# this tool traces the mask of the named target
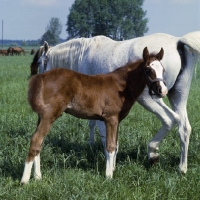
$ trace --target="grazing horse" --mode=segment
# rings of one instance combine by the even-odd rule
[[[147,84],[149,89],[149,94],[156,95],[160,98],[167,94],[167,89],[163,82],[163,75],[164,69],[160,62],[164,53],[163,49],[156,55],[150,55],[146,46],[143,51],[143,60],[129,63],[107,74],[91,76],[76,72],[72,70],[61,68],[51,70],[43,74],[39,74],[35,76],[30,80],[28,92],[28,101],[32,108],[38,115],[38,123],[37,128],[31,140],[28,156],[25,163],[25,167],[21,183],[26,183],[29,181],[33,162],[35,157],[38,157],[41,150],[41,146],[45,137],[54,121],[65,112],[79,118],[101,120],[105,122],[106,126],[106,161],[106,178],[112,178],[115,167],[116,157],[118,149],[117,145],[118,131],[119,124],[128,114],[132,106]],[[37,170],[40,169],[35,165],[35,178],[41,178],[41,172]]]
[[[35,49],[31,49],[30,54],[30,55],[34,55],[35,53]]]
[[[10,47],[7,49],[8,55],[13,55],[13,49],[14,48]]]
[[[8,51],[4,49],[3,49],[1,50],[0,51],[0,55],[1,53],[3,57],[4,55],[7,56],[8,56]]]
[[[158,131],[153,139],[148,143],[148,159],[152,164],[158,160],[159,156],[158,152],[160,143],[174,126],[178,123],[178,128],[181,144],[181,154],[179,168],[182,173],[187,173],[187,160],[189,140],[191,129],[187,113],[187,102],[194,69],[196,63],[200,53],[200,31],[196,32],[192,32],[182,37],[175,37],[167,34],[159,33],[124,41],[115,41],[107,37],[101,36],[90,38],[82,38],[74,39],[51,48],[47,48],[49,44],[45,43],[45,49],[43,54],[39,60],[39,66],[40,72],[57,67],[69,68],[86,74],[93,74],[106,73],[112,71],[118,67],[123,65],[130,61],[135,61],[139,58],[141,58],[143,47],[148,46],[149,51],[154,52],[162,46],[165,50],[165,54],[161,62],[165,67],[165,72],[164,77],[166,85],[169,91],[168,96],[172,109],[165,104],[162,99],[155,100],[149,97],[147,87],[137,100],[139,104],[157,116],[162,121],[162,126]],[[94,141],[94,130],[96,123],[98,125],[103,144],[105,145],[105,123],[98,121],[90,121],[90,140]]]

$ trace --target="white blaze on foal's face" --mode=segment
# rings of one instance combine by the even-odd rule
[[[153,69],[154,69],[156,74],[156,78],[160,79],[164,79],[163,75],[164,73],[164,69],[160,62],[158,60],[154,60],[156,61],[151,62],[149,66]],[[167,95],[166,94],[168,93],[168,90],[163,81],[159,81],[160,85],[162,89],[162,95],[163,97]]]

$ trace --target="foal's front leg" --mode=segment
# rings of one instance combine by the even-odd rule
[[[115,168],[116,156],[117,156],[118,148],[117,144],[118,130],[118,125],[119,123],[117,117],[113,117],[104,123],[106,123],[106,178],[112,178],[113,176],[113,172]]]
[[[34,174],[36,179],[41,179],[40,164],[40,156],[41,146],[44,138],[47,134],[50,128],[51,124],[48,120],[41,120],[41,121],[36,130],[31,140],[28,156],[25,162],[25,165],[23,175],[21,181],[22,184],[27,184],[30,178],[33,161],[35,162],[35,174]]]

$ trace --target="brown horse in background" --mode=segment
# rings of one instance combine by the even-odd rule
[[[30,81],[28,91],[28,101],[32,108],[38,115],[38,123],[37,128],[31,140],[30,147],[27,159],[26,159],[24,171],[21,183],[26,183],[29,181],[33,162],[34,160],[35,176],[36,180],[41,178],[40,165],[40,156],[41,146],[45,137],[48,133],[54,121],[65,112],[79,118],[101,120],[105,122],[106,126],[106,173],[106,178],[112,178],[114,169],[115,169],[116,157],[118,150],[118,128],[119,124],[128,114],[132,106],[143,91],[146,85],[149,87],[149,94],[161,97],[165,96],[167,93],[166,87],[163,87],[163,75],[164,69],[160,62],[163,57],[164,52],[162,48],[157,55],[150,55],[146,46],[143,51],[143,60],[139,60],[135,62],[129,63],[107,74],[91,76],[76,72],[72,70],[61,68],[54,69],[42,74],[35,75]]]
[[[30,55],[34,55],[35,53],[35,49],[31,49],[30,54]]]
[[[8,51],[6,49],[2,49],[1,51],[0,49],[0,54],[3,56],[7,56],[8,55]]]
[[[17,55],[21,55],[22,52],[24,56],[25,54],[25,52],[23,48],[21,47],[9,47],[7,50],[7,52],[8,56],[10,54],[11,55],[15,55],[13,54]]]

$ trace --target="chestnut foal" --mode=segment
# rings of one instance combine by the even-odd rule
[[[24,172],[22,178],[21,183],[26,183],[30,180],[31,170],[34,160],[34,174],[36,179],[41,179],[40,164],[40,156],[41,146],[44,138],[47,134],[54,121],[64,112],[68,113],[79,118],[90,119],[103,120],[106,125],[106,165],[106,178],[112,178],[115,167],[116,157],[118,149],[117,140],[118,142],[118,128],[119,124],[128,114],[132,106],[143,91],[146,85],[149,87],[149,94],[161,97],[167,94],[163,94],[163,75],[164,69],[159,61],[163,58],[164,50],[161,48],[160,52],[156,55],[150,55],[146,46],[143,51],[143,59],[133,63],[129,63],[124,66],[119,68],[108,74],[91,76],[82,74],[68,69],[58,68],[51,70],[43,74],[35,75],[30,81],[28,91],[28,101],[32,108],[38,115],[38,123],[37,128],[31,140],[29,152],[25,164]]]

